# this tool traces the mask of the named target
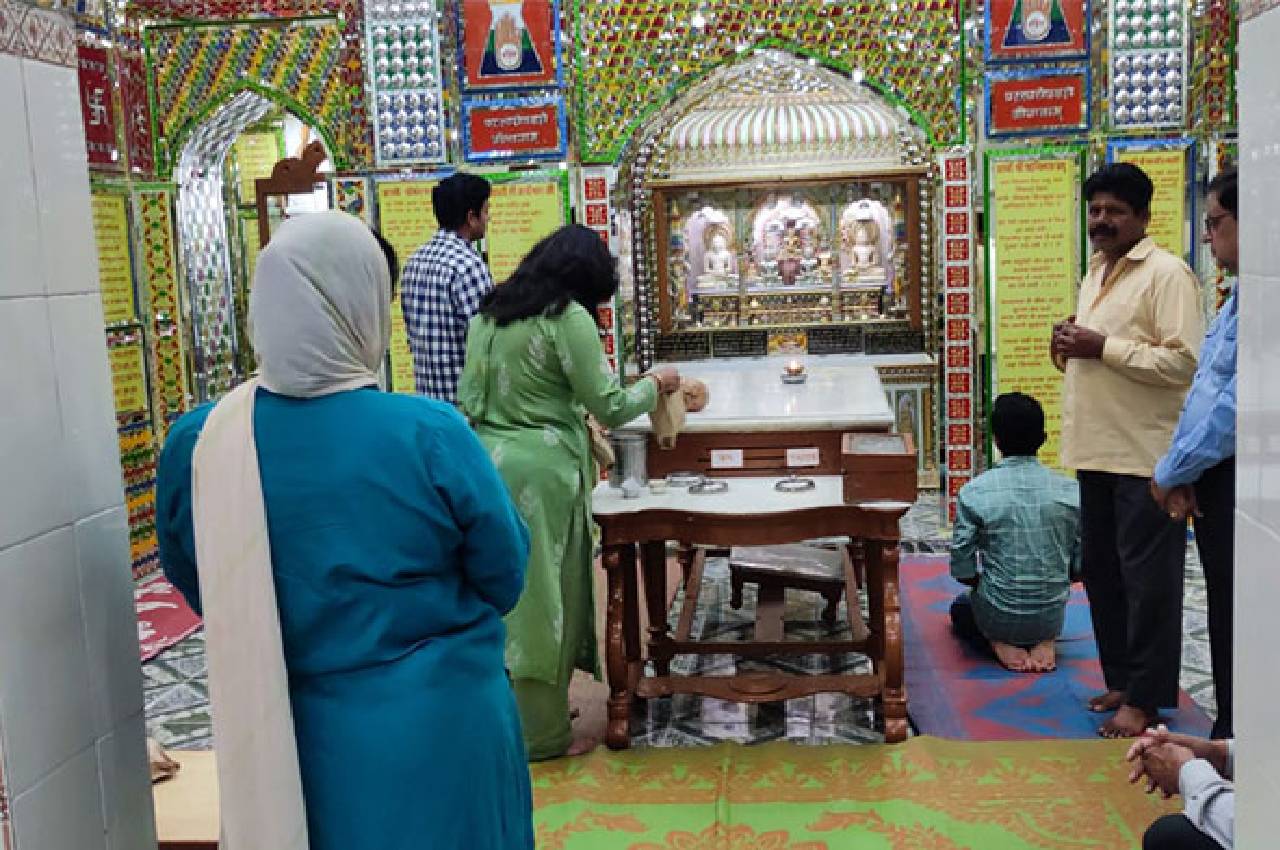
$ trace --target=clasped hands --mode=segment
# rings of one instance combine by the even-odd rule
[[[1066,319],[1054,324],[1051,342],[1051,353],[1054,358],[1069,359],[1069,358],[1096,359],[1101,358],[1105,344],[1106,338],[1103,334],[1076,323],[1076,315],[1071,315]]]
[[[1170,732],[1164,724],[1147,730],[1131,745],[1125,757],[1130,766],[1129,782],[1134,783],[1145,780],[1147,794],[1159,790],[1165,800],[1179,793],[1179,777],[1182,766],[1194,759],[1199,758],[1207,760],[1219,774],[1226,777],[1228,748],[1226,741],[1202,739]]]

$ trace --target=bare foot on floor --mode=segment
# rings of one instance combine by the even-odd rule
[[[1056,669],[1056,649],[1054,640],[1047,640],[1038,644],[1029,651],[1030,663],[1030,669],[1039,672],[1049,672]]]
[[[1009,670],[1017,672],[1024,672],[1029,671],[1030,657],[1026,649],[997,641],[992,641],[991,646],[1001,664]]]
[[[1088,700],[1088,709],[1093,712],[1098,713],[1103,713],[1118,709],[1123,705],[1127,695],[1124,691],[1110,690],[1105,693],[1093,697]]]
[[[1118,709],[1115,715],[1101,726],[1098,731],[1101,736],[1107,738],[1131,738],[1139,736],[1148,728],[1155,724],[1157,717],[1131,705],[1125,704]]]
[[[573,757],[585,755],[591,752],[599,746],[600,741],[592,737],[579,737],[575,736],[570,746],[566,752],[566,756]]]

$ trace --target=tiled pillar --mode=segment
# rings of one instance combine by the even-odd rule
[[[1280,699],[1275,650],[1280,634],[1276,615],[1280,608],[1280,385],[1280,342],[1276,341],[1280,320],[1280,101],[1275,84],[1280,78],[1280,5],[1274,0],[1245,0],[1241,4],[1239,91],[1240,137],[1240,273],[1238,408],[1238,455],[1235,612],[1235,729],[1239,743],[1237,754],[1237,848],[1273,847],[1280,829],[1280,738],[1274,719]]]
[[[131,584],[126,515],[115,441],[114,412],[104,339],[71,24],[64,15],[0,0],[0,249],[0,850],[145,850],[155,843],[144,734],[141,678]]]

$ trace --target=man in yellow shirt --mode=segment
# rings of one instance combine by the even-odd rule
[[[1167,449],[1194,371],[1203,330],[1198,281],[1187,264],[1146,237],[1154,185],[1143,171],[1130,163],[1115,163],[1098,170],[1084,185],[1089,236],[1095,250],[1079,293],[1077,313],[1054,326],[1051,349],[1054,362],[1065,374],[1063,393],[1062,465],[1077,471],[1080,486],[1082,565],[1107,692],[1089,700],[1090,710],[1116,713],[1098,729],[1104,737],[1133,737],[1154,724],[1159,708],[1177,705],[1186,521],[1164,513],[1148,495],[1154,464]]]

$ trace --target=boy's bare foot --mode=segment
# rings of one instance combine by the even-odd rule
[[[1104,723],[1098,730],[1101,736],[1107,738],[1131,738],[1139,736],[1148,728],[1154,725],[1157,719],[1156,714],[1149,714],[1143,710],[1131,705],[1123,704],[1117,711],[1115,715]]]
[[[1118,709],[1123,705],[1127,695],[1124,691],[1110,690],[1105,693],[1093,697],[1088,700],[1088,709],[1093,712],[1098,713],[1103,713]]]
[[[599,746],[600,741],[593,737],[579,737],[575,736],[570,746],[566,752],[566,756],[573,757],[585,755],[591,752]]]
[[[1031,669],[1038,672],[1049,672],[1056,669],[1056,649],[1054,640],[1047,640],[1038,644],[1029,651]]]
[[[1026,649],[997,641],[992,641],[991,646],[1001,664],[1009,670],[1017,672],[1025,672],[1029,670],[1030,657]]]

